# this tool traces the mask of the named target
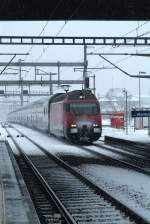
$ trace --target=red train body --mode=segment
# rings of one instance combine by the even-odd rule
[[[15,122],[20,123],[27,126],[39,129],[43,131],[47,131],[51,134],[58,136],[64,137],[72,141],[91,141],[89,142],[96,141],[101,135],[101,119],[99,103],[94,95],[89,91],[76,90],[71,92],[65,93],[56,94],[51,97],[36,101],[32,103],[9,114],[8,119],[9,122]]]

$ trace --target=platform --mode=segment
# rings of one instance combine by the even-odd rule
[[[110,128],[106,128],[104,129],[103,130],[103,134],[105,143],[117,144],[122,145],[133,145],[139,147],[149,148],[150,144],[150,136],[148,134],[148,130],[143,129],[141,130],[134,130],[133,128],[129,128],[127,133],[126,130],[120,129]]]
[[[14,158],[13,154],[10,149],[9,151],[7,146],[6,141],[0,141],[0,224],[30,224],[38,224],[40,223],[37,216],[33,205],[28,192],[25,184],[21,175],[20,171]]]

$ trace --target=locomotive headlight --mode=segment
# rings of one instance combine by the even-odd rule
[[[70,127],[70,133],[73,134],[77,134],[78,132],[77,125],[76,124],[72,124],[70,125],[71,129]]]
[[[71,124],[71,128],[76,128],[78,126],[75,124]]]
[[[95,127],[99,127],[99,125],[97,124],[93,124],[94,129]]]

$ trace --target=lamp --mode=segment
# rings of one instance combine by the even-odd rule
[[[61,85],[61,86],[66,93],[70,90],[69,89],[70,85],[64,84],[65,85]]]

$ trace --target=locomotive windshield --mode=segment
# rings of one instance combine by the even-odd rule
[[[69,112],[75,115],[93,115],[98,113],[99,111],[98,105],[95,103],[71,103],[68,105],[66,105],[67,112]]]

